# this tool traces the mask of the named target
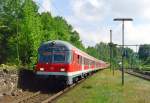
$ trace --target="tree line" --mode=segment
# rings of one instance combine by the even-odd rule
[[[142,45],[139,46],[139,50],[137,51],[135,51],[128,47],[126,47],[125,46],[124,51],[121,46],[117,46],[116,44],[110,43],[104,43],[102,42],[97,44],[93,47],[88,47],[87,49],[87,53],[88,53],[93,56],[99,59],[109,62],[111,61],[112,62],[112,66],[115,68],[120,68],[121,66],[122,56],[124,56],[124,63],[125,61],[124,66],[126,68],[131,68],[145,70],[150,70],[150,44],[146,44]],[[110,54],[111,52],[111,56]]]
[[[110,44],[105,43],[101,42],[92,47],[85,48],[80,38],[79,33],[75,30],[73,28],[63,17],[57,16],[52,16],[50,12],[44,12],[40,13],[38,12],[39,8],[39,6],[32,0],[0,0],[0,64],[6,64],[27,65],[32,66],[33,64],[37,62],[37,50],[41,43],[45,42],[46,41],[58,39],[60,40],[64,40],[69,42],[80,49],[97,58],[108,62],[110,61]],[[126,60],[125,64],[136,65],[141,60],[143,64],[147,64],[146,65],[150,63],[150,45],[141,45],[137,54],[132,49],[128,48],[125,48],[125,52],[124,52]],[[112,44],[111,47],[113,59],[112,60],[113,65],[119,66],[117,64],[121,61],[122,51],[121,47],[118,47],[114,44]]]
[[[69,24],[67,22],[64,18],[59,16],[55,17],[52,16],[50,12],[45,12],[39,13],[38,10],[39,8],[34,1],[30,0],[0,0],[0,64],[5,63],[13,63],[15,64],[20,63],[24,65],[32,63],[35,63],[37,58],[37,50],[40,44],[45,41],[52,40],[56,39],[63,40],[70,42],[74,45],[83,50],[85,49],[79,36],[78,32],[74,30],[72,26]]]

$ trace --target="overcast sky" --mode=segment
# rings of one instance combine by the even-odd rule
[[[81,40],[82,40],[84,45],[87,46],[92,46],[99,42],[109,42],[109,30],[112,29],[113,31],[113,42],[119,44],[121,44],[121,22],[119,22],[113,21],[113,18],[120,17],[130,17],[134,19],[134,21],[132,22],[126,22],[125,25],[125,44],[140,44],[149,43],[150,45],[150,0],[33,0],[36,1],[40,7],[40,12],[46,11],[50,11],[51,12],[53,16],[59,16],[57,15],[64,17],[74,28],[76,30],[79,32]]]

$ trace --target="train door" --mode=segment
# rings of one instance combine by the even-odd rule
[[[84,59],[81,55],[81,62],[82,74],[84,71]]]
[[[82,77],[84,76],[84,57],[81,56],[81,65]]]
[[[83,65],[84,60],[83,62],[83,57],[81,55],[77,55],[79,56],[79,60],[80,70],[83,74],[84,67],[84,63]]]

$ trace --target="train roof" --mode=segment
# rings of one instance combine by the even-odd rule
[[[75,47],[69,43],[65,41],[59,40],[51,40],[53,41],[48,41],[43,43],[42,45],[51,45],[49,46],[54,45],[67,47],[64,49],[68,50],[70,50]]]
[[[61,46],[65,47],[65,50],[76,50],[78,54],[80,54],[85,57],[89,57],[87,58],[95,60],[98,62],[103,62],[104,64],[104,61],[100,60],[97,59],[82,51],[71,44],[65,41],[59,40],[51,40],[53,41],[48,41],[43,43],[41,46],[50,45],[50,46],[54,45]]]

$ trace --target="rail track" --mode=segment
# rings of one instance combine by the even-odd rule
[[[86,78],[81,79],[80,81],[78,81],[75,83],[69,86],[67,86],[62,90],[59,91],[59,92],[51,94],[47,93],[43,93],[39,91],[32,94],[18,99],[12,102],[13,103],[49,103],[56,99],[57,98],[61,95],[75,87],[77,85],[84,81]]]
[[[43,101],[40,103],[49,103],[56,99],[57,98],[61,95],[73,88],[78,84],[80,83],[85,79],[83,79],[79,81],[78,82],[70,86],[59,92],[55,94]]]
[[[150,76],[148,75],[143,74],[138,72],[136,72],[132,70],[125,70],[125,72],[129,74],[137,77],[142,78],[146,80],[150,81]]]
[[[39,101],[41,101],[49,97],[50,95],[51,94],[46,94],[42,93],[39,91],[37,92],[36,92],[32,94],[26,96],[18,99],[12,102],[13,103],[42,103]]]

